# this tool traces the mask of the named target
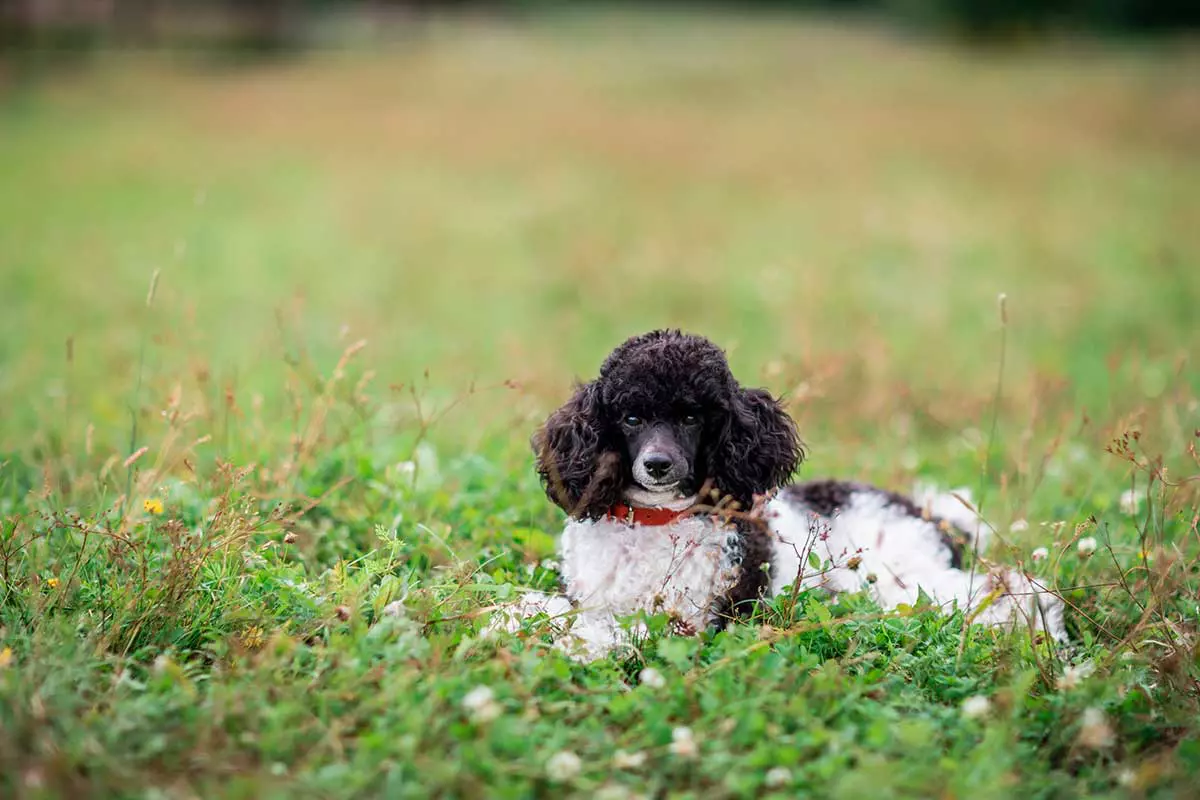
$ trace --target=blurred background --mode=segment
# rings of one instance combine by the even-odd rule
[[[58,46],[76,48],[117,44],[139,46],[186,45],[265,51],[290,49],[341,38],[388,36],[419,19],[464,11],[509,16],[591,6],[596,3],[540,0],[6,0],[2,5],[5,42],[18,46]],[[888,22],[939,29],[973,37],[1002,37],[1054,30],[1086,29],[1117,32],[1163,32],[1195,26],[1200,19],[1195,3],[1184,0],[747,0],[699,4],[706,8],[752,13],[758,10],[793,11],[866,12]],[[694,4],[629,0],[627,7],[683,7]]]
[[[719,798],[793,789],[822,796],[1016,797],[1139,796],[1197,796],[1196,611],[1200,506],[1200,3],[1196,0],[874,0],[672,3],[109,0],[0,0],[0,797],[208,797],[479,796],[496,780],[513,796],[566,796],[553,763],[579,752],[578,796],[620,797],[623,789]],[[1013,637],[968,636],[928,615],[879,619],[858,602],[829,610],[814,594],[696,650],[679,637],[645,650],[665,686],[656,690],[635,658],[577,671],[536,644],[485,644],[480,616],[524,586],[554,591],[551,561],[562,516],[536,484],[529,434],[625,337],[668,325],[703,333],[726,349],[739,380],[782,395],[809,448],[801,478],[836,475],[909,491],[918,480],[969,489],[996,533],[995,562],[1027,567],[1065,595],[1074,644],[1051,657]],[[668,743],[676,725],[695,725],[696,761]],[[618,770],[617,746],[645,767]],[[470,705],[486,687],[488,720]]]
[[[1200,303],[1200,4],[1183,0],[848,0],[708,4],[350,1],[0,0],[0,396],[6,409],[0,443],[12,449],[61,429],[124,441],[128,398],[143,379],[165,398],[174,390],[281,415],[299,364],[326,375],[346,347],[365,338],[363,391],[385,398],[419,382],[445,406],[476,390],[438,436],[474,448],[487,430],[523,445],[531,425],[625,336],[667,324],[706,333],[728,349],[741,378],[786,393],[809,436],[834,460],[833,444],[977,425],[994,395],[1001,352],[999,294],[1008,294],[1006,413],[1057,425],[1070,409],[1120,416],[1194,378]],[[869,459],[869,447],[840,456]]]

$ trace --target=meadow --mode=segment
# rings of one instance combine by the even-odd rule
[[[1191,797],[1200,789],[1200,80],[1195,45],[1075,41],[980,51],[812,18],[587,13],[539,20],[438,22],[394,45],[231,66],[193,54],[107,55],[2,91],[0,117],[0,795],[8,797],[958,797]],[[807,595],[764,605],[752,620],[705,639],[660,636],[660,619],[636,656],[580,665],[555,652],[537,620],[516,636],[484,636],[487,609],[529,587],[551,591],[558,513],[537,486],[527,439],[538,424],[626,336],[664,325],[703,333],[726,348],[739,379],[783,394],[810,450],[799,477],[847,476],[906,491],[919,481],[965,488],[997,535],[990,559],[1024,566],[1067,601],[1071,646],[976,627],[921,606],[883,614],[864,599]]]

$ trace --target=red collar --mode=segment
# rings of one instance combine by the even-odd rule
[[[684,515],[688,515],[691,509],[674,510],[660,507],[634,507],[621,503],[617,503],[612,506],[607,513],[607,518],[633,525],[652,526],[662,526],[670,524]]]

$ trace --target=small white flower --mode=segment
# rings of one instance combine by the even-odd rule
[[[1049,557],[1049,550],[1045,547],[1038,547],[1032,551],[1031,557],[1034,562],[1045,560]]]
[[[480,685],[476,687],[466,694],[461,702],[462,706],[468,713],[473,721],[477,723],[484,723],[489,722],[499,717],[502,712],[501,706],[495,701],[494,693],[489,687]]]
[[[659,671],[651,667],[642,669],[639,675],[639,680],[640,684],[656,689],[665,686],[666,680]]]
[[[961,712],[963,716],[969,719],[974,719],[986,716],[990,710],[990,701],[988,697],[980,695],[975,695],[963,701],[961,707]]]
[[[462,706],[469,711],[474,711],[489,703],[494,702],[494,693],[491,688],[483,685],[480,685],[475,687],[464,696],[461,702]]]
[[[1028,520],[1023,519],[1016,519],[1010,525],[1010,532],[1022,532],[1028,530],[1029,526]]]
[[[1125,768],[1120,771],[1117,776],[1117,780],[1118,784],[1124,787],[1133,787],[1137,781],[1137,777],[1135,772],[1129,768]]]
[[[1096,537],[1084,537],[1079,540],[1077,544],[1077,551],[1080,556],[1087,557],[1095,553],[1098,547],[1098,543]]]
[[[618,750],[614,752],[612,760],[614,768],[623,770],[628,769],[637,769],[643,766],[647,760],[646,753],[639,751],[631,753],[622,750]]]
[[[1130,515],[1136,514],[1140,507],[1142,498],[1140,494],[1131,489],[1123,492],[1120,497],[1119,502],[1120,507],[1123,512]]]
[[[400,617],[404,615],[405,611],[405,606],[401,600],[396,600],[386,604],[382,610],[382,615],[390,617]]]
[[[1093,707],[1085,710],[1081,719],[1081,727],[1078,740],[1081,745],[1094,749],[1103,749],[1112,746],[1115,742],[1115,735],[1103,710]]]
[[[778,766],[769,770],[765,776],[765,786],[772,788],[779,788],[791,784],[792,780],[792,773],[787,767]]]
[[[569,781],[578,775],[582,768],[582,762],[579,756],[572,752],[563,750],[556,753],[547,760],[546,767],[546,772],[549,779],[554,782],[564,782]]]
[[[560,568],[560,563],[553,559],[544,559],[540,562],[540,566],[547,571],[557,572]]]
[[[1093,673],[1095,668],[1093,663],[1089,661],[1078,665],[1069,666],[1064,669],[1063,674],[1058,683],[1059,687],[1065,690],[1072,690],[1079,686],[1082,681]]]
[[[672,732],[672,741],[669,748],[671,753],[682,758],[695,758],[698,754],[698,747],[694,739],[693,733],[691,729],[684,726],[680,726],[675,728]]]

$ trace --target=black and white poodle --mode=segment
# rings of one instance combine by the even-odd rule
[[[958,515],[958,525],[902,496],[863,484],[826,480],[787,485],[805,454],[794,424],[780,403],[765,390],[740,387],[720,349],[702,337],[671,331],[656,331],[627,340],[604,361],[598,378],[580,386],[533,437],[537,468],[548,495],[569,517],[558,546],[565,598],[529,593],[500,623],[515,629],[521,616],[543,612],[563,617],[570,626],[562,641],[584,658],[599,657],[624,642],[620,618],[642,611],[668,614],[678,632],[697,633],[749,612],[759,598],[775,595],[795,584],[838,592],[868,591],[884,609],[917,602],[919,590],[938,603],[963,608],[974,622],[1004,625],[1026,623],[1065,639],[1060,601],[1014,570],[968,571],[961,566],[972,515]]]

